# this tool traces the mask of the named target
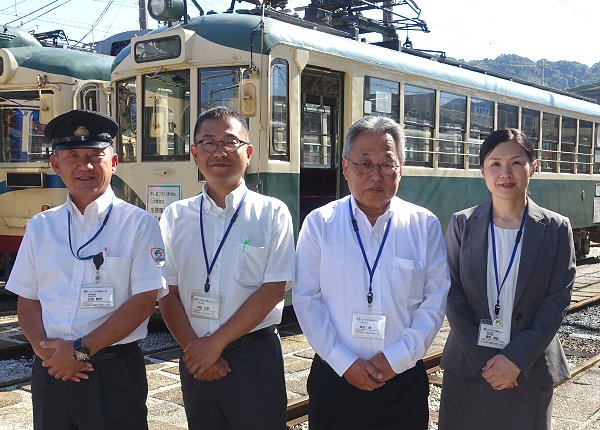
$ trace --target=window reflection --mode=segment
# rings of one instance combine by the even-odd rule
[[[435,109],[435,90],[411,85],[405,85],[404,96],[405,109],[404,110],[404,119],[406,139],[406,165],[416,165],[432,167],[433,133],[434,129]]]
[[[449,93],[440,92],[440,116],[439,139],[439,155],[438,164],[440,167],[463,168],[463,143],[466,132],[466,97]]]
[[[189,110],[190,84],[190,77],[189,70],[159,73],[144,76],[143,80],[144,96],[143,141],[142,160],[189,160],[189,154],[190,114]]]
[[[366,76],[364,86],[364,115],[374,115],[385,116],[398,121],[400,108],[399,91],[399,83],[382,79]]]
[[[47,144],[44,135],[45,124],[40,124],[39,103],[39,91],[15,91],[13,92],[0,92],[0,162],[20,162],[47,161],[51,152],[51,146]]]
[[[289,122],[288,105],[289,101],[288,90],[288,63],[284,60],[278,59],[272,61],[271,68],[271,143],[269,154],[271,159],[289,160]]]

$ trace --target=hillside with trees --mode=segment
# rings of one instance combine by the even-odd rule
[[[590,67],[582,63],[571,61],[553,61],[545,60],[533,61],[528,58],[515,55],[508,54],[506,55],[501,55],[494,59],[488,59],[469,61],[457,60],[467,64],[507,75],[507,76],[519,78],[534,83],[562,90],[589,84],[600,83],[600,62],[597,63]]]

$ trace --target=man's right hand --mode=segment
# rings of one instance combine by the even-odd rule
[[[198,372],[193,376],[198,380],[209,381],[215,381],[224,378],[231,370],[231,369],[227,360],[221,356],[209,369],[202,373]]]
[[[350,384],[362,390],[371,391],[381,387],[386,383],[383,380],[383,373],[368,361],[361,358],[358,358],[346,371],[343,376]]]

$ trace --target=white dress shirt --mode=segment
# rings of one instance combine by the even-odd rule
[[[166,249],[165,275],[168,284],[177,286],[181,301],[197,336],[206,336],[214,332],[235,313],[244,302],[266,282],[287,281],[286,290],[292,286],[295,277],[294,244],[291,216],[287,207],[282,201],[250,191],[243,183],[227,196],[225,209],[218,207],[205,191],[201,195],[175,202],[166,208],[160,220],[160,224]],[[203,226],[209,265],[245,192],[245,200],[216,260],[210,275],[210,293],[221,295],[219,318],[215,320],[191,316],[192,292],[203,292],[207,273],[202,246],[200,226],[200,204],[203,196]],[[253,329],[255,330],[281,322],[283,306],[283,300]]]
[[[306,218],[300,232],[297,247],[297,261],[296,282],[293,292],[294,309],[304,333],[314,349],[341,377],[357,358],[369,359],[382,351],[394,371],[400,373],[413,367],[424,355],[431,344],[443,321],[450,280],[446,260],[446,251],[438,219],[429,211],[395,197],[391,201],[387,212],[380,216],[373,227],[366,216],[358,207],[353,197],[345,197],[313,211]],[[367,309],[369,274],[351,222],[348,204],[350,198],[361,237],[371,268],[378,252],[388,220],[392,224],[372,281],[373,295],[372,311],[386,314],[385,340],[352,337],[351,327],[353,311],[364,313]]]
[[[157,298],[162,297],[167,291],[161,268],[164,261],[164,248],[158,224],[151,214],[116,197],[110,187],[103,195],[87,206],[82,215],[68,196],[66,204],[45,211],[34,216],[29,222],[6,288],[20,296],[41,302],[43,324],[48,338],[71,340],[83,337],[105,322],[113,312],[135,294],[158,289]],[[92,260],[79,260],[72,254],[69,244],[68,212],[70,215],[70,229],[73,253],[75,252],[99,230],[106,217],[110,203],[114,201],[112,211],[104,229],[89,245],[80,250],[79,255],[83,257],[104,252],[104,261],[99,270],[100,286],[109,285],[114,289],[114,307],[81,307],[80,301],[83,285],[95,284],[96,269]],[[117,344],[129,343],[147,337],[147,320]]]

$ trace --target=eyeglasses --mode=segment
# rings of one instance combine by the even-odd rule
[[[236,139],[230,139],[222,141],[218,141],[210,138],[206,138],[208,139],[203,139],[195,143],[195,145],[201,145],[203,150],[207,152],[215,152],[218,148],[220,144],[223,147],[224,151],[230,153],[236,152],[240,147],[248,144],[249,143]]]
[[[381,163],[377,164],[367,160],[363,160],[356,162],[348,159],[346,160],[355,165],[358,172],[363,175],[370,174],[373,170],[376,165],[379,169],[379,171],[382,175],[389,176],[395,176],[398,172],[399,165],[395,163],[391,162]]]

